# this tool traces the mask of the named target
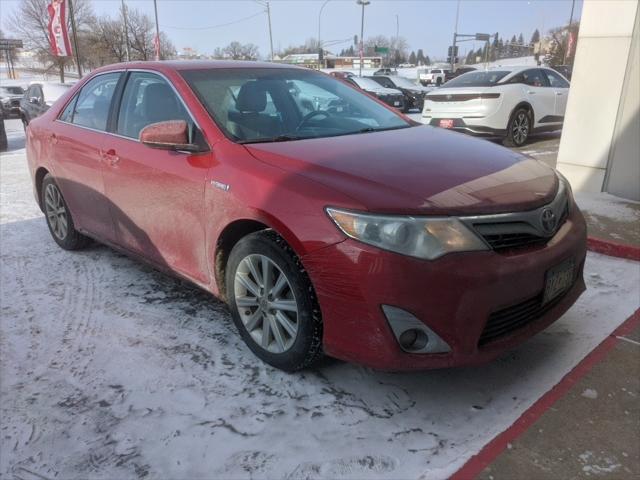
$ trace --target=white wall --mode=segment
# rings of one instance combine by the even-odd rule
[[[634,0],[584,0],[582,16],[571,87],[559,151],[557,168],[568,177],[575,190],[597,192],[603,191],[615,140],[620,140],[616,127],[620,117],[620,110],[623,103],[627,111],[637,111],[639,107],[624,103],[625,82],[633,79],[627,74],[631,63],[638,61],[631,51],[632,42],[637,42],[637,36],[633,39],[634,27],[638,13],[638,2]],[[627,95],[627,102],[638,101],[638,96]],[[631,84],[628,88],[639,88]],[[636,162],[638,154],[636,149]]]

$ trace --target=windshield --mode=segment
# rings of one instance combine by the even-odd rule
[[[22,87],[18,86],[2,86],[4,87],[0,87],[0,94],[5,95],[20,95],[24,94],[24,91]]]
[[[180,72],[214,120],[227,136],[241,143],[254,143],[270,141],[282,141],[333,136],[409,127],[409,123],[393,112],[358,91],[327,75],[300,69],[266,68],[241,68],[235,69],[203,69]]]
[[[408,89],[416,89],[418,88],[417,84],[411,81],[407,78],[406,77],[396,76],[397,77],[393,77],[392,81],[396,86]]]
[[[464,74],[447,82],[445,87],[488,87],[494,85],[511,72],[507,71],[473,71]]]

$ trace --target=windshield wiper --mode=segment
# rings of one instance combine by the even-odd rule
[[[400,126],[386,127],[380,128],[366,127],[361,129],[354,133],[362,133],[377,132],[393,130],[402,129],[411,127],[411,125],[402,125]]]
[[[265,143],[282,142],[289,141],[305,139],[310,137],[304,137],[292,135],[283,134],[274,137],[260,138],[253,139],[243,140],[236,142],[240,144],[261,143]]]

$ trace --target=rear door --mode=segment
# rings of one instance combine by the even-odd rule
[[[121,72],[111,72],[98,75],[92,79],[74,96],[61,113],[56,122],[50,138],[53,147],[56,179],[61,189],[78,227],[102,239],[113,242],[115,238],[110,211],[110,202],[105,196],[103,172],[104,168],[104,145],[112,100],[122,74]]]
[[[553,91],[555,99],[554,108],[554,114],[556,117],[556,121],[563,121],[566,108],[569,90],[569,83],[564,78],[554,71],[545,69],[544,72],[548,80],[550,86],[548,87]]]
[[[123,90],[115,124],[115,135],[109,137],[104,149],[109,159],[105,164],[105,179],[106,193],[112,203],[112,212],[118,243],[129,250],[145,257],[158,264],[179,272],[196,281],[203,283],[209,279],[205,247],[205,233],[204,191],[210,153],[196,155],[190,153],[150,148],[139,141],[140,131],[149,124],[172,120],[187,120],[193,135],[197,135],[199,131],[175,89],[165,78],[151,71],[130,71]]]
[[[549,87],[549,82],[541,69],[536,68],[523,71],[522,76],[525,87],[526,100],[532,105],[534,112],[534,126],[539,126],[549,120],[550,116],[553,116],[555,111],[555,96],[553,92]]]

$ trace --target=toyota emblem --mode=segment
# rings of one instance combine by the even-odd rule
[[[541,214],[541,224],[543,231],[547,234],[551,234],[554,230],[556,226],[556,216],[552,209],[548,208],[544,208]]]

